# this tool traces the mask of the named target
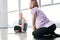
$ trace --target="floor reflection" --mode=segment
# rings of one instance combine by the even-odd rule
[[[32,28],[28,28],[27,31],[28,32],[22,33],[15,33],[13,29],[14,28],[9,28],[11,29],[0,29],[0,40],[60,40],[60,37],[56,38],[50,37],[52,38],[48,37],[38,38],[34,38],[32,34]],[[60,28],[57,28],[55,32],[59,34],[60,34],[60,30],[59,32]]]
[[[27,40],[27,32],[23,33],[15,33],[15,35],[18,35],[20,40]]]
[[[8,40],[8,29],[7,28],[5,29],[0,29],[1,33],[1,40]]]
[[[23,33],[15,33],[15,35],[19,37],[19,40],[60,40],[60,37],[55,38],[53,37],[47,37],[35,38],[30,35],[30,38],[27,34],[27,32]]]
[[[60,40],[60,38],[56,38],[50,37],[52,38],[48,37],[38,38],[34,38],[32,34],[32,28],[28,28],[27,31],[28,32],[22,33],[15,33],[13,29],[14,28],[9,28],[8,33],[8,40]],[[60,30],[60,28],[58,28],[55,32],[59,34],[60,34],[60,31],[57,30]]]
[[[1,28],[0,30],[0,40],[1,40]]]

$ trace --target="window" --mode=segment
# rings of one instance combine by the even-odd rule
[[[31,10],[24,10],[23,12],[22,10],[23,16],[26,20],[26,21],[28,24],[30,26],[32,22],[30,21],[32,21],[31,18]]]
[[[16,10],[19,10],[18,4],[18,0],[8,0],[7,2],[8,8],[8,12]]]
[[[60,0],[54,0],[54,3],[60,3]]]
[[[60,22],[60,5],[55,5],[51,6],[41,7],[41,9],[44,13],[51,21],[56,22]]]
[[[20,1],[21,5],[20,4],[21,8],[21,9],[25,9],[29,8],[29,6],[30,0],[22,0]]]
[[[17,23],[18,19],[19,7],[19,2],[18,1],[20,0],[7,0],[8,10],[8,27],[14,27]]]
[[[19,11],[14,12],[8,13],[8,26],[11,27],[15,27],[13,26],[17,25],[19,17],[18,15]]]
[[[51,4],[51,0],[41,0],[41,5],[44,5]]]
[[[37,0],[39,6],[40,6],[39,1],[40,0]]]

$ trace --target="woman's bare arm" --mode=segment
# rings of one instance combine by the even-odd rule
[[[24,32],[23,28],[24,30],[25,19],[23,17],[22,22],[22,30],[20,31]]]
[[[35,19],[35,14],[32,13],[32,27],[34,31],[36,29],[35,24],[36,17]]]

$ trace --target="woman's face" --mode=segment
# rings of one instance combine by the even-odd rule
[[[21,19],[22,17],[22,13],[20,11],[19,16]]]
[[[33,2],[30,2],[30,9],[34,8],[33,7]]]

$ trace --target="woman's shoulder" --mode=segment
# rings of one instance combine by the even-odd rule
[[[25,22],[24,23],[26,22],[25,18],[24,18],[21,20]]]
[[[36,7],[32,8],[32,10],[37,10],[38,8],[39,7]]]
[[[23,20],[25,20],[24,16],[22,19]]]
[[[34,7],[33,9],[32,7],[31,13],[35,13],[38,9],[38,7]]]

